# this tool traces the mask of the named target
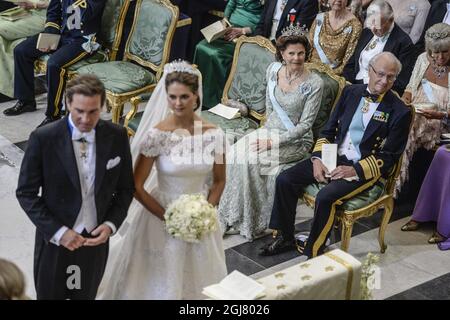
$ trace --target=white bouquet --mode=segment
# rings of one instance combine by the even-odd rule
[[[166,229],[169,234],[184,241],[194,243],[198,242],[204,235],[217,229],[217,221],[216,208],[208,202],[204,196],[200,194],[184,194],[170,204],[167,209],[164,215]]]

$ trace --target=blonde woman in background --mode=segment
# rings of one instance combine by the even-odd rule
[[[362,26],[358,18],[346,9],[352,0],[329,0],[328,3],[331,9],[330,11],[318,14],[312,25],[310,32],[310,41],[313,47],[311,61],[325,64],[331,67],[336,74],[341,74],[346,63],[352,55],[354,51],[362,30]]]
[[[0,300],[26,300],[30,299],[25,295],[25,279],[23,274],[21,270],[13,263],[4,259],[0,258]]]

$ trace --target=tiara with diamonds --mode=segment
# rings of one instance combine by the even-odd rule
[[[427,37],[435,40],[444,39],[448,37],[449,36],[448,32],[445,31],[441,32],[431,32],[427,31],[426,34]]]
[[[183,72],[193,74],[197,76],[199,76],[200,71],[186,61],[179,59],[180,60],[175,60],[170,63],[166,64],[164,67],[164,73],[167,74],[175,72]]]
[[[300,26],[299,22],[295,23],[297,24],[290,24],[289,26],[282,30],[281,36],[283,37],[292,36],[304,36],[308,34],[308,29],[307,31],[306,25]]]

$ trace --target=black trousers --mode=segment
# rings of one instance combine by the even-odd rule
[[[376,182],[376,179],[368,181],[348,181],[340,179],[331,181],[324,187],[319,192],[316,196],[312,228],[305,249],[304,254],[311,258],[323,253],[326,241],[329,236],[333,226],[336,206],[343,200],[348,199],[371,186]],[[313,165],[311,159],[306,159],[293,167],[282,172],[278,177],[276,181],[276,188],[274,201],[269,228],[279,230],[287,237],[293,237],[295,229],[294,225],[298,200],[303,193],[304,188],[309,185],[316,182],[313,173]],[[338,165],[348,165],[348,162],[338,161]]]
[[[74,39],[63,35],[61,39],[59,48],[52,53],[47,63],[47,69],[46,73],[48,86],[48,100],[46,116],[51,117],[57,117],[61,115],[61,110],[63,93],[67,76],[67,69],[70,65],[74,64],[89,54],[80,46],[86,41],[83,37]],[[34,62],[40,57],[47,54],[36,49],[38,34],[28,38],[17,46],[14,50],[14,70],[15,74],[14,89],[15,98],[24,101],[34,101]]]
[[[94,300],[99,286],[104,273],[108,256],[109,242],[93,247],[82,247],[74,251],[70,251],[61,245],[57,246],[44,240],[41,234],[37,231],[36,236],[34,263],[34,277],[37,296],[37,300],[61,300],[65,299],[80,300]],[[88,233],[83,232],[83,237],[91,237]]]
[[[14,7],[15,5],[12,3],[5,1],[0,0],[0,12],[1,12]]]

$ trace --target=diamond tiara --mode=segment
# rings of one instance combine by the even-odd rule
[[[300,25],[298,21],[296,24],[290,24],[289,26],[282,30],[281,36],[283,37],[292,36],[304,36],[308,34],[308,31],[305,25],[301,26]]]
[[[178,72],[183,72],[193,74],[197,76],[200,74],[199,70],[194,67],[194,66],[183,60],[176,60],[170,63],[169,63],[164,66],[164,73],[169,74],[169,73]]]
[[[427,31],[426,34],[427,37],[435,40],[444,39],[448,37],[449,36],[448,32],[445,31],[441,32],[431,32]]]

